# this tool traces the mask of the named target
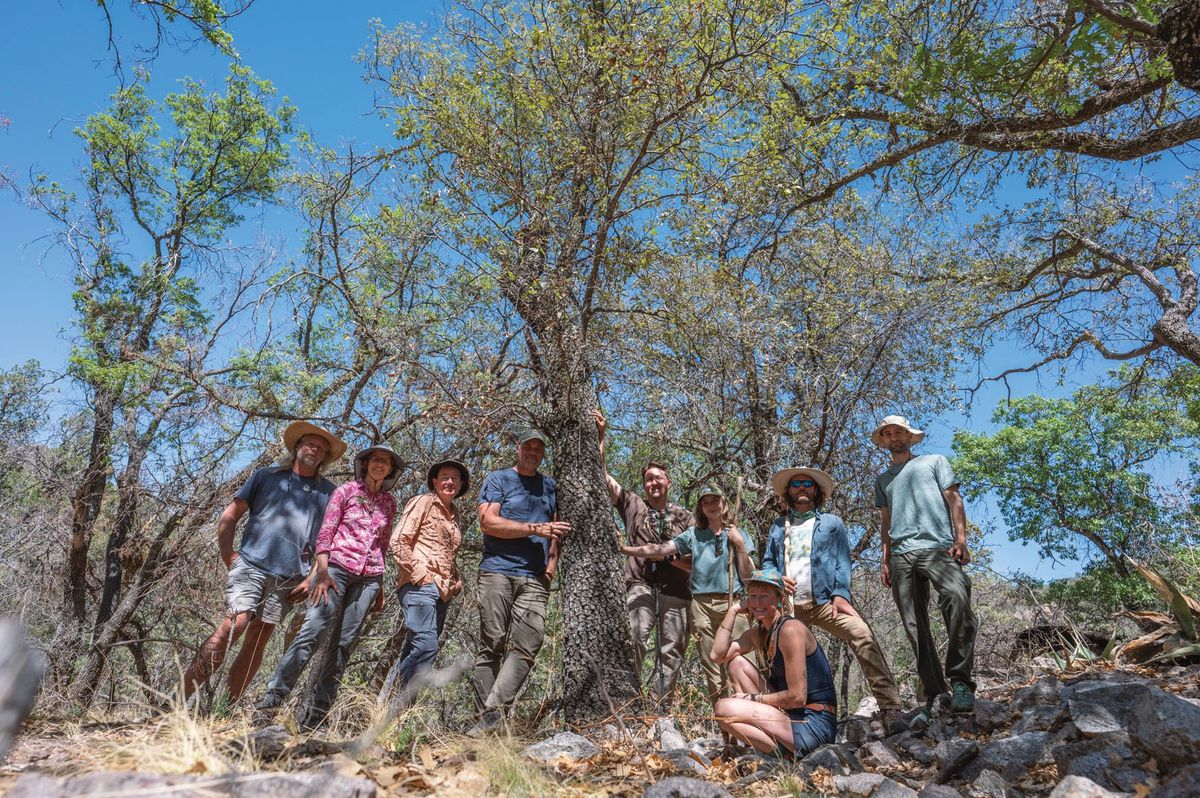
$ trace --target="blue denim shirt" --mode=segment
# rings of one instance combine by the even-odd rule
[[[850,588],[851,567],[847,534],[842,521],[838,516],[817,511],[812,544],[812,569],[811,574],[814,600],[817,605],[830,603],[835,595],[851,601]],[[769,530],[762,563],[762,568],[773,568],[786,575],[785,537],[787,516],[783,515],[774,521]]]

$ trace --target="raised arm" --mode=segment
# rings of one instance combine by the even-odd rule
[[[600,410],[596,408],[592,413],[597,429],[599,442],[599,451],[601,466],[605,474],[606,486],[609,492],[612,503],[617,503],[621,490],[621,486],[617,481],[607,470],[605,454],[606,432],[607,422]]]
[[[747,630],[734,641],[732,633],[738,615],[746,612],[746,604],[744,599],[730,607],[717,629],[709,656],[712,661],[721,664],[726,664],[740,654],[753,649],[757,639],[757,629],[753,627]]]

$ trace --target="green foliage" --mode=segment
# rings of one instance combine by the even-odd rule
[[[1071,618],[1082,627],[1102,627],[1110,623],[1113,616],[1123,609],[1142,610],[1157,608],[1160,604],[1158,597],[1152,588],[1137,574],[1121,575],[1106,559],[1088,564],[1078,576],[1049,582],[1040,593],[1044,601],[1069,609]]]
[[[1078,558],[1086,541],[1100,551],[1120,574],[1127,573],[1122,554],[1139,553],[1180,538],[1186,531],[1175,526],[1171,510],[1153,476],[1154,459],[1171,455],[1189,456],[1198,430],[1177,393],[1177,385],[1195,378],[1190,368],[1167,378],[1140,377],[1127,370],[1114,374],[1115,384],[1086,386],[1066,400],[1032,396],[998,405],[992,420],[1003,427],[992,435],[962,431],[954,436],[955,467],[968,497],[975,498],[994,491],[1011,539],[1034,543],[1044,557]]]

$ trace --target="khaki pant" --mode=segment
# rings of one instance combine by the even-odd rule
[[[710,656],[717,629],[725,618],[730,605],[725,594],[705,594],[692,597],[691,608],[694,629],[699,639],[699,646],[701,661],[710,700],[714,702],[724,696],[728,682],[727,672],[724,667],[712,661]],[[750,627],[745,615],[738,615],[731,638],[735,640]],[[757,659],[754,652],[743,652],[752,663],[756,663]],[[734,602],[740,601],[735,595]]]
[[[653,631],[656,636],[655,660],[648,688],[654,700],[661,700],[670,695],[675,687],[685,656],[691,624],[691,600],[672,597],[657,590],[657,607],[654,587],[643,582],[634,582],[627,588],[626,604],[638,665],[645,661],[648,640]]]
[[[892,591],[908,637],[917,657],[917,668],[922,688],[921,699],[927,701],[947,690],[946,677],[953,683],[964,683],[974,689],[972,674],[977,621],[971,607],[971,583],[963,568],[951,558],[945,548],[937,547],[891,555],[889,566]],[[948,633],[944,673],[931,632],[928,610],[931,584],[937,594],[937,603]]]
[[[480,624],[480,646],[474,672],[474,685],[479,706],[486,709],[506,709],[513,702],[527,678],[543,641],[550,580],[545,578],[526,577],[480,572],[478,576]]]
[[[834,619],[831,603],[819,605],[810,604],[795,606],[794,616],[811,627],[819,628],[845,642],[853,652],[881,710],[902,708],[895,679],[869,625],[862,617],[840,612]]]

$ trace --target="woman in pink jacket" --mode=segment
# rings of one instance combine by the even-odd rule
[[[387,446],[373,446],[358,453],[354,460],[356,480],[339,486],[330,497],[316,544],[316,563],[309,590],[309,605],[302,627],[277,666],[259,710],[272,710],[283,704],[308,662],[323,631],[340,615],[341,629],[336,653],[325,663],[311,704],[299,719],[301,727],[312,728],[321,723],[331,706],[350,652],[359,635],[368,612],[383,608],[382,582],[385,559],[397,506],[390,492],[403,469],[403,460]]]

